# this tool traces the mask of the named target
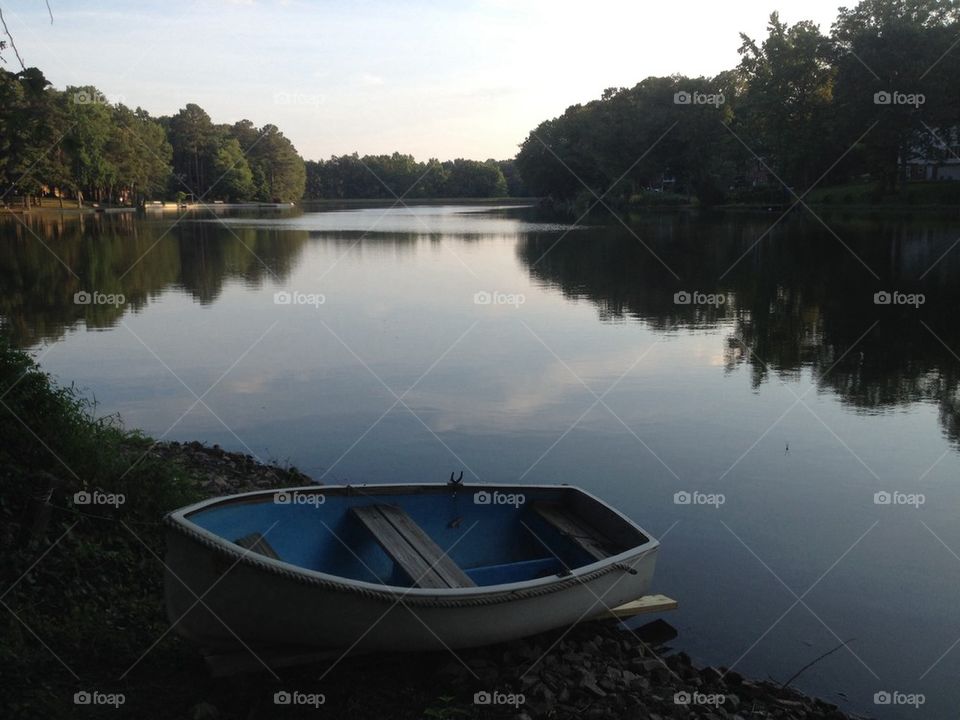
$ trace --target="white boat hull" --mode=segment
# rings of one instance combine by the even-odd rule
[[[386,651],[421,651],[474,647],[510,640],[591,619],[649,592],[659,543],[652,538],[645,544],[564,575],[495,586],[435,590],[381,586],[305,570],[244,550],[173,519],[167,537],[166,598],[169,618],[177,632],[209,651],[286,647],[359,652]]]

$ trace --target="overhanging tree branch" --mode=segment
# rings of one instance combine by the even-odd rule
[[[3,30],[9,40],[9,44],[21,65],[22,69],[26,71],[26,67],[17,49],[13,38],[2,15],[2,8],[0,8],[0,24],[2,24]]]

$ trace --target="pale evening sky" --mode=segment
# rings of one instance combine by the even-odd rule
[[[50,0],[55,20],[51,26],[44,3],[33,0],[4,0],[3,12],[26,64],[39,67],[56,86],[94,84],[108,97],[159,115],[173,113],[189,101],[201,105],[217,123],[247,118],[257,124],[276,123],[308,160],[356,151],[362,154],[401,151],[423,158],[508,158],[538,122],[562,113],[566,106],[598,97],[606,86],[632,86],[649,75],[713,75],[738,63],[739,31],[763,38],[768,14],[776,8],[787,22],[810,19],[828,33],[841,0],[637,1],[479,0],[472,2],[335,2],[299,0],[168,0],[162,3]],[[13,55],[7,52],[7,70],[15,69]]]

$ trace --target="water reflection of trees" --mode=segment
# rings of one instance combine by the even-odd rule
[[[0,226],[0,319],[15,343],[25,346],[60,337],[69,328],[80,321],[93,328],[111,327],[128,311],[137,312],[171,285],[185,290],[202,304],[212,303],[221,293],[225,282],[236,278],[251,286],[259,286],[267,276],[287,277],[307,240],[307,232],[228,227],[215,223],[184,222],[171,226],[170,220],[143,220],[129,214],[101,216],[34,216],[20,222],[9,217]],[[75,305],[74,294],[82,290],[125,295],[124,305]]]
[[[773,376],[791,377],[808,367],[818,379],[818,388],[836,393],[843,402],[863,411],[877,411],[920,401],[937,403],[945,433],[960,442],[960,359],[960,326],[952,315],[960,306],[960,246],[947,253],[960,234],[960,223],[955,220],[883,216],[824,216],[827,225],[799,214],[780,223],[756,244],[778,216],[768,214],[708,216],[668,214],[630,219],[639,240],[617,226],[572,233],[555,245],[557,235],[529,235],[519,246],[519,256],[536,279],[560,289],[565,295],[594,302],[602,319],[638,318],[660,332],[693,332],[711,328],[725,331],[725,359],[728,370],[743,364],[749,365],[755,387]],[[927,302],[920,308],[874,305],[875,291],[923,292]],[[729,301],[716,308],[674,304],[674,293],[680,290],[725,293]],[[857,257],[880,277],[875,279]]]

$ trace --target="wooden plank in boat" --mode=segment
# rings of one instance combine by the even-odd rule
[[[273,559],[279,560],[281,559],[274,549],[262,534],[255,532],[233,541],[238,545],[249,550]]]
[[[380,511],[428,563],[431,567],[449,587],[473,587],[476,585],[465,573],[426,533],[403,509],[397,506],[380,505]]]
[[[417,587],[430,588],[445,588],[449,586],[419,553],[412,547],[398,530],[382,513],[378,505],[352,508],[352,512],[367,528],[376,540],[387,553],[414,582]]]
[[[352,512],[370,531],[381,546],[414,582],[417,587],[436,588],[473,587],[474,583],[431,539],[402,508],[384,505],[374,505],[353,508]]]
[[[532,504],[534,510],[546,521],[572,540],[596,560],[603,560],[611,555],[606,548],[607,540],[574,515],[556,503],[537,501]]]

